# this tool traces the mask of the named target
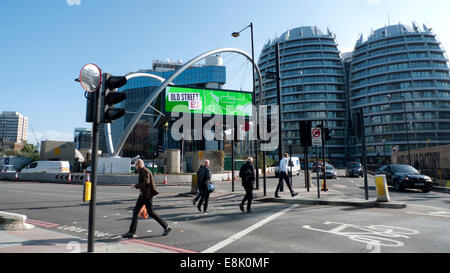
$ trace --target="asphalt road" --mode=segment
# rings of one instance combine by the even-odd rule
[[[391,199],[408,203],[406,209],[394,209],[324,206],[309,206],[296,204],[266,203],[253,202],[253,214],[241,213],[238,206],[244,192],[238,181],[235,185],[236,192],[231,192],[230,182],[216,183],[217,189],[210,200],[210,208],[208,214],[200,213],[192,204],[192,197],[178,195],[190,191],[190,186],[157,186],[161,194],[154,199],[155,211],[174,228],[169,236],[160,236],[163,230],[156,221],[148,220],[139,220],[137,232],[139,239],[197,252],[278,253],[322,253],[347,252],[352,253],[381,252],[385,253],[394,252],[450,252],[450,234],[448,230],[450,222],[450,205],[447,193],[435,192],[426,193],[416,190],[397,192],[390,189]],[[19,213],[27,215],[28,219],[49,223],[47,228],[87,239],[88,216],[89,208],[88,203],[82,203],[82,185],[0,181],[0,211]],[[131,220],[131,216],[138,192],[129,186],[97,186],[96,226],[96,240],[107,240],[127,231]],[[364,198],[363,178],[346,178],[340,170],[340,178],[328,181],[329,188],[339,192],[348,198]],[[294,189],[304,190],[303,174],[293,178]],[[277,179],[267,178],[268,196],[273,195],[273,190],[277,183]],[[371,198],[377,196],[372,182],[368,190]],[[262,196],[261,185],[255,195]],[[284,195],[289,194],[286,185]],[[314,183],[310,190],[316,191]]]

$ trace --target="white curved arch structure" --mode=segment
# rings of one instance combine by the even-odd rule
[[[258,104],[260,105],[262,101],[262,95],[263,91],[262,82],[262,78],[260,70],[258,66],[247,53],[239,49],[231,48],[223,48],[209,51],[198,56],[192,59],[175,71],[175,73],[161,84],[158,89],[154,91],[153,95],[148,97],[146,101],[144,102],[130,122],[124,132],[120,141],[117,145],[112,155],[117,157],[124,145],[131,131],[142,115],[145,111],[163,90],[178,76],[185,70],[190,67],[190,66],[207,57],[215,54],[227,52],[231,52],[236,53],[242,55],[248,59],[253,65],[255,67],[258,74],[259,87],[260,91],[259,93],[260,97]],[[128,75],[133,76],[134,74]]]
[[[106,123],[105,126],[106,139],[107,143],[108,154],[113,155],[115,150],[112,139],[111,127],[111,123]],[[153,74],[145,73],[134,73],[126,76],[127,82],[130,79],[138,77],[146,77],[153,78],[162,82],[166,81],[165,80],[165,79],[159,76]],[[173,85],[172,81],[169,84]]]

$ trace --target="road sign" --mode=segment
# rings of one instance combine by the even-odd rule
[[[312,142],[312,146],[320,146],[322,145],[321,128],[312,128],[311,130]]]

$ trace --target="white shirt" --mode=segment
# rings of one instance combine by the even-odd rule
[[[280,162],[279,169],[280,172],[286,172],[287,174],[288,170],[288,163],[289,159],[284,157]]]

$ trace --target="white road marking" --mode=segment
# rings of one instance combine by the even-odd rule
[[[295,204],[283,210],[264,219],[242,231],[233,235],[225,240],[220,242],[213,246],[201,252],[202,253],[213,253],[241,238],[269,222],[285,214],[294,208],[298,207],[300,205],[296,204]]]
[[[409,239],[411,235],[416,235],[420,233],[415,230],[407,228],[385,226],[383,225],[375,225],[365,226],[333,222],[325,222],[324,225],[336,225],[336,227],[329,230],[325,230],[313,228],[309,225],[303,225],[302,227],[306,229],[311,230],[347,237],[352,240],[367,244],[367,250],[372,250],[371,253],[381,253],[381,246],[390,247],[403,247],[405,243],[391,238],[404,238]]]
[[[425,213],[417,212],[408,212],[406,213],[412,214],[428,216],[444,217],[449,218],[450,218],[450,212],[444,212],[440,211],[442,212],[429,212]],[[447,214],[449,215],[444,215]]]

